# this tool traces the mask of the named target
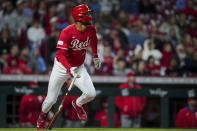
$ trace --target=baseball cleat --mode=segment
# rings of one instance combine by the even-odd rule
[[[47,117],[47,113],[45,113],[41,112],[38,118],[37,123],[37,130],[46,130],[45,125],[45,121]]]
[[[77,100],[73,100],[72,103],[72,105],[76,111],[79,119],[85,121],[87,120],[87,115],[84,109],[82,108],[84,107],[81,107],[77,106],[76,101]]]

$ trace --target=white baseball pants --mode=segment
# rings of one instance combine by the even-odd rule
[[[57,100],[57,98],[61,89],[61,88],[67,79],[70,78],[69,74],[67,74],[66,69],[62,64],[55,59],[54,65],[53,67],[49,81],[48,90],[47,95],[42,105],[42,112],[47,113],[56,102]],[[96,94],[96,92],[91,79],[83,64],[79,68],[79,70],[78,74],[80,75],[80,78],[77,78],[74,83],[82,92],[82,95],[77,99],[76,104],[79,106],[81,106],[86,103],[91,101],[95,98]]]

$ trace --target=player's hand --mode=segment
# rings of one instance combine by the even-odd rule
[[[98,57],[93,59],[94,63],[94,67],[97,69],[100,69],[101,65],[101,61]]]
[[[78,67],[71,67],[68,71],[67,73],[72,77],[76,76],[77,75],[77,78],[80,78],[80,75],[76,74],[78,73],[79,69]]]

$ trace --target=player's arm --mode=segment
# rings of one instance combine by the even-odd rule
[[[72,77],[73,77],[73,74],[71,72],[71,67],[66,58],[66,56],[68,49],[68,41],[69,39],[68,32],[67,30],[63,30],[61,33],[61,34],[57,43],[56,49],[57,47],[58,49],[58,51],[56,57],[57,61],[59,61],[66,69],[68,74]]]
[[[94,60],[93,58],[94,64],[96,69],[99,69],[101,66],[101,62],[98,56],[98,52],[96,51],[98,51],[97,47],[98,43],[98,40],[96,34],[96,28],[91,27],[93,28],[91,29],[92,31],[91,30],[92,34],[92,41],[90,42],[90,46],[93,54]]]

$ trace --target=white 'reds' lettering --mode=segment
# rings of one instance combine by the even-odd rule
[[[79,42],[79,40],[77,39],[72,40],[70,45],[69,48],[73,48],[71,49],[76,50],[86,49],[90,43],[91,39],[90,41],[89,37],[87,37],[87,40],[83,42]]]

